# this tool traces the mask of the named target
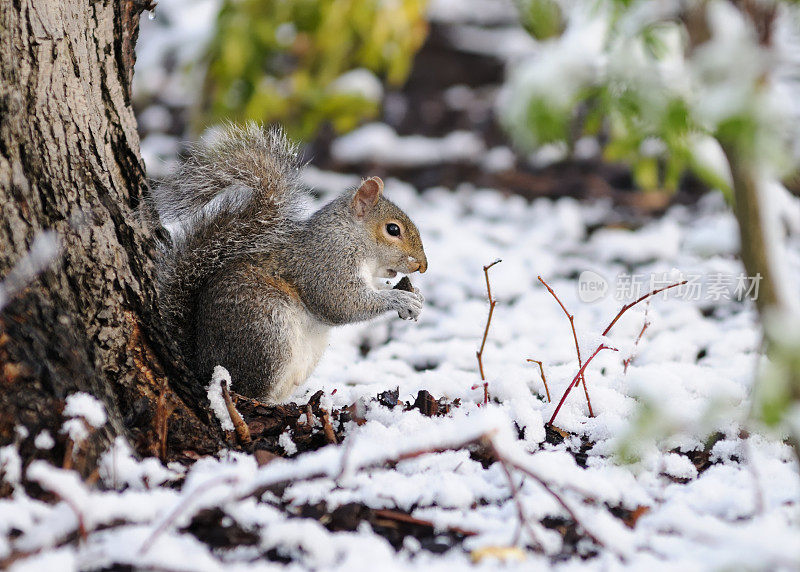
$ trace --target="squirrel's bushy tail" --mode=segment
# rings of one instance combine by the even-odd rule
[[[243,126],[225,124],[216,132],[189,148],[176,172],[171,176],[159,182],[153,193],[153,205],[164,223],[179,221],[191,224],[192,218],[204,214],[203,209],[228,191],[233,191],[226,203],[216,207],[232,207],[243,198],[237,191],[247,190],[253,206],[261,206],[271,211],[292,208],[297,199],[298,157],[297,147],[286,136],[282,129],[275,127],[267,129],[251,122]]]
[[[156,183],[153,188],[152,205],[162,222],[171,232],[171,243],[164,244],[159,271],[160,306],[178,344],[191,361],[194,344],[192,318],[198,294],[209,279],[235,257],[262,252],[274,246],[296,218],[296,212],[306,195],[299,182],[299,156],[297,148],[279,128],[266,129],[253,123],[242,126],[227,124],[211,136],[191,147],[174,174]]]

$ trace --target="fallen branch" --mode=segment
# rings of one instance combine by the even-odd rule
[[[381,467],[388,463],[395,463],[429,454],[479,447],[487,450],[496,461],[500,462],[506,474],[511,492],[511,496],[515,503],[521,526],[525,526],[533,542],[540,543],[525,515],[519,496],[519,489],[514,482],[510,468],[516,469],[534,480],[548,492],[568,514],[585,532],[589,538],[599,546],[606,546],[581,520],[576,513],[553,488],[547,481],[525,466],[505,456],[494,443],[494,432],[488,432],[453,444],[413,450],[391,456],[383,457],[350,468],[348,462],[353,448],[353,441],[349,441],[343,450],[340,470],[335,472],[327,468],[312,470],[305,474],[297,474],[290,476],[284,476],[263,482],[236,497],[237,502],[252,497],[257,498],[270,489],[287,485],[291,483],[322,478],[333,478],[337,484],[349,468],[356,470],[367,470]],[[585,362],[584,367],[590,363],[599,349]],[[578,493],[588,497],[584,492],[578,491]],[[570,385],[575,385],[576,377]]]
[[[375,509],[373,513],[375,517],[386,520],[430,528],[435,529],[436,527],[432,521],[425,520],[416,518],[406,513],[388,509]],[[457,526],[446,526],[447,530],[467,537],[477,535],[476,531],[467,530]]]
[[[495,449],[493,449],[495,456],[501,461],[520,471],[534,480],[551,496],[555,499],[558,504],[564,509],[576,524],[582,528],[588,537],[600,547],[607,547],[582,521],[577,515],[575,511],[567,504],[561,496],[552,489],[551,485],[544,480],[529,469],[509,459],[505,458]],[[591,360],[596,353],[586,362]]]
[[[528,362],[532,362],[538,364],[540,371],[541,376],[547,396],[548,402],[552,402],[550,394],[543,367],[543,363],[539,360],[527,359]]]
[[[502,457],[496,449],[492,447],[495,456],[501,464],[507,479],[511,493],[512,500],[514,501],[518,517],[518,523],[512,543],[515,546],[519,544],[521,532],[524,527],[533,543],[534,541],[538,547],[542,547],[541,541],[537,537],[524,512],[524,508],[519,497],[519,489],[515,483],[507,462]]]
[[[486,380],[482,361],[482,357],[492,317],[496,302],[492,297],[488,271],[492,267],[501,262],[500,258],[488,265],[483,266],[483,270],[485,275],[489,305],[489,311],[480,349],[476,353],[482,382],[484,391],[484,405],[488,403],[489,399],[488,384]]]
[[[173,510],[151,534],[142,544],[139,550],[139,555],[142,556],[148,552],[157,538],[184,512],[195,498],[197,496],[210,489],[220,485],[237,483],[238,479],[231,476],[225,476],[216,479],[212,479],[201,484],[188,495],[181,500]]]
[[[579,344],[574,323],[574,317],[566,308],[554,291],[545,281],[541,276],[537,276],[538,279],[551,294],[562,309],[569,321],[572,330],[579,368],[582,366],[582,361]],[[594,417],[591,401],[589,396],[584,374],[581,374],[580,379],[582,383],[588,407],[590,417]]]

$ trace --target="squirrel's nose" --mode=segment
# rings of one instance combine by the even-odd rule
[[[427,269],[427,261],[426,257],[423,252],[420,258],[412,256],[408,256],[409,268],[410,272],[418,271],[423,274]],[[413,266],[416,265],[416,267]]]

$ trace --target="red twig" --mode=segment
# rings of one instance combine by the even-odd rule
[[[642,296],[633,302],[623,306],[611,322],[602,333],[602,336],[606,336],[618,320],[627,310],[641,302],[663,291],[680,286],[687,283],[687,279],[652,291]]]
[[[527,359],[528,362],[532,362],[538,364],[540,370],[541,376],[547,396],[548,402],[552,401],[549,390],[544,371],[543,367],[543,363],[539,360]]]
[[[483,266],[483,270],[485,275],[489,305],[489,311],[480,349],[476,353],[480,373],[484,391],[484,404],[487,404],[489,400],[488,383],[486,380],[482,361],[482,357],[492,317],[496,302],[492,297],[490,283],[488,274],[488,270],[502,261],[498,259],[488,265]]]
[[[566,398],[574,386],[577,386],[579,382],[580,376],[584,371],[588,365],[599,352],[604,349],[609,349],[613,351],[618,351],[617,349],[601,344],[586,361],[575,376],[566,389],[553,414],[548,422],[549,425],[552,425]]]
[[[688,280],[684,280],[679,282],[660,288],[654,290],[644,295],[632,302],[623,306],[617,314],[602,333],[602,336],[606,336],[622,315],[628,310],[639,303],[661,292],[686,284]],[[576,376],[566,389],[548,424],[552,425],[556,416],[570,391],[574,385],[577,385],[579,377],[582,373],[588,363],[603,349],[610,349],[614,351],[619,351],[615,348],[612,348],[601,344],[587,361],[581,368]]]
[[[545,281],[541,276],[537,276],[538,279],[545,287],[555,299],[564,312],[568,319],[572,330],[579,368],[582,366],[582,360],[574,322],[574,316],[570,314],[564,305],[554,291]],[[581,374],[580,379],[582,383],[588,407],[590,417],[594,417],[594,415],[586,383],[584,374]]]
[[[646,307],[643,325],[635,341],[633,349],[629,357],[624,360],[623,363],[624,366],[623,373],[627,373],[627,369],[636,355],[636,351],[641,340],[645,332],[650,325],[650,323],[647,319],[649,310],[649,301]]]

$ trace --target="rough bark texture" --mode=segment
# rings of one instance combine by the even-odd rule
[[[130,87],[139,14],[145,5],[129,0],[4,0],[0,10],[0,281],[28,250],[36,232],[52,228],[60,236],[64,251],[56,263],[0,312],[0,445],[12,440],[15,425],[26,425],[33,436],[42,428],[58,429],[65,396],[78,390],[91,392],[106,404],[110,420],[85,453],[84,470],[92,470],[92,457],[111,437],[122,434],[133,438],[141,452],[158,451],[159,432],[155,422],[164,411],[174,411],[168,422],[171,444],[179,450],[181,434],[209,434],[200,405],[202,390],[181,365],[160,329],[153,278],[155,243],[146,221],[137,209],[147,188],[134,115],[130,106]],[[181,397],[169,390],[164,379],[170,378]]]

